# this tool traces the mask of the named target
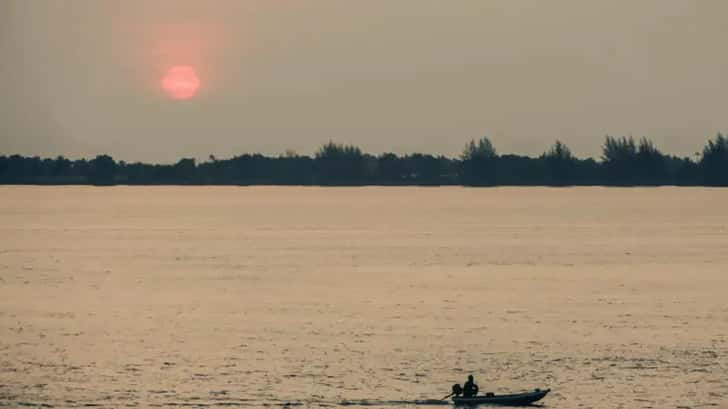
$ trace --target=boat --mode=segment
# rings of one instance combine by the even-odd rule
[[[521,393],[497,395],[490,393],[483,395],[472,397],[453,396],[452,399],[455,405],[469,406],[482,404],[487,405],[516,406],[525,406],[542,399],[550,392],[550,389],[541,390],[536,388],[535,390]]]

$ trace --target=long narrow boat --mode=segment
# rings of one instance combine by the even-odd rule
[[[453,397],[452,399],[455,405],[470,406],[484,404],[508,406],[524,406],[540,400],[546,396],[550,391],[550,389],[541,390],[537,389],[532,391],[514,394],[494,395],[490,394],[472,397]]]

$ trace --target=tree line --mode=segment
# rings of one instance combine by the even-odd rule
[[[0,184],[33,184],[154,185],[158,184],[205,185],[460,185],[470,186],[535,185],[561,186],[582,185],[636,186],[683,185],[728,186],[728,137],[720,134],[709,141],[695,159],[664,154],[647,137],[636,140],[631,137],[605,137],[600,160],[576,158],[564,143],[557,141],[546,151],[537,157],[498,153],[488,137],[468,142],[459,158],[416,153],[404,155],[386,153],[375,156],[361,151],[358,147],[330,142],[322,145],[313,157],[289,152],[275,157],[258,154],[245,154],[228,159],[220,159],[210,156],[208,160],[200,163],[191,158],[184,158],[173,164],[128,163],[114,160],[110,155],[99,155],[90,160],[81,159],[25,157],[20,155],[0,156]]]

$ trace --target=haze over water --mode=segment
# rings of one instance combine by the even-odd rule
[[[728,250],[728,190],[695,188],[468,188],[124,187],[2,187],[0,206],[0,406],[199,407],[301,405],[314,408],[340,405],[402,407],[448,394],[451,385],[472,373],[483,390],[500,392],[549,387],[554,390],[543,402],[549,408],[679,408],[725,407],[728,394]]]

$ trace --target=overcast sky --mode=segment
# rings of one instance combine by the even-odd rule
[[[65,155],[74,158],[108,152],[118,159],[169,162],[182,157],[227,157],[245,152],[277,154],[289,149],[310,155],[322,143],[331,140],[355,144],[374,154],[386,151],[458,154],[467,140],[488,135],[500,153],[540,154],[558,137],[580,156],[597,156],[605,135],[650,136],[663,151],[690,156],[719,131],[728,131],[728,0],[657,0],[563,1],[475,0],[471,1],[383,0],[352,1],[340,0],[168,0],[0,0],[0,154]],[[187,101],[174,100],[164,93],[161,82],[165,72],[174,65],[192,65],[202,82],[198,94]]]

